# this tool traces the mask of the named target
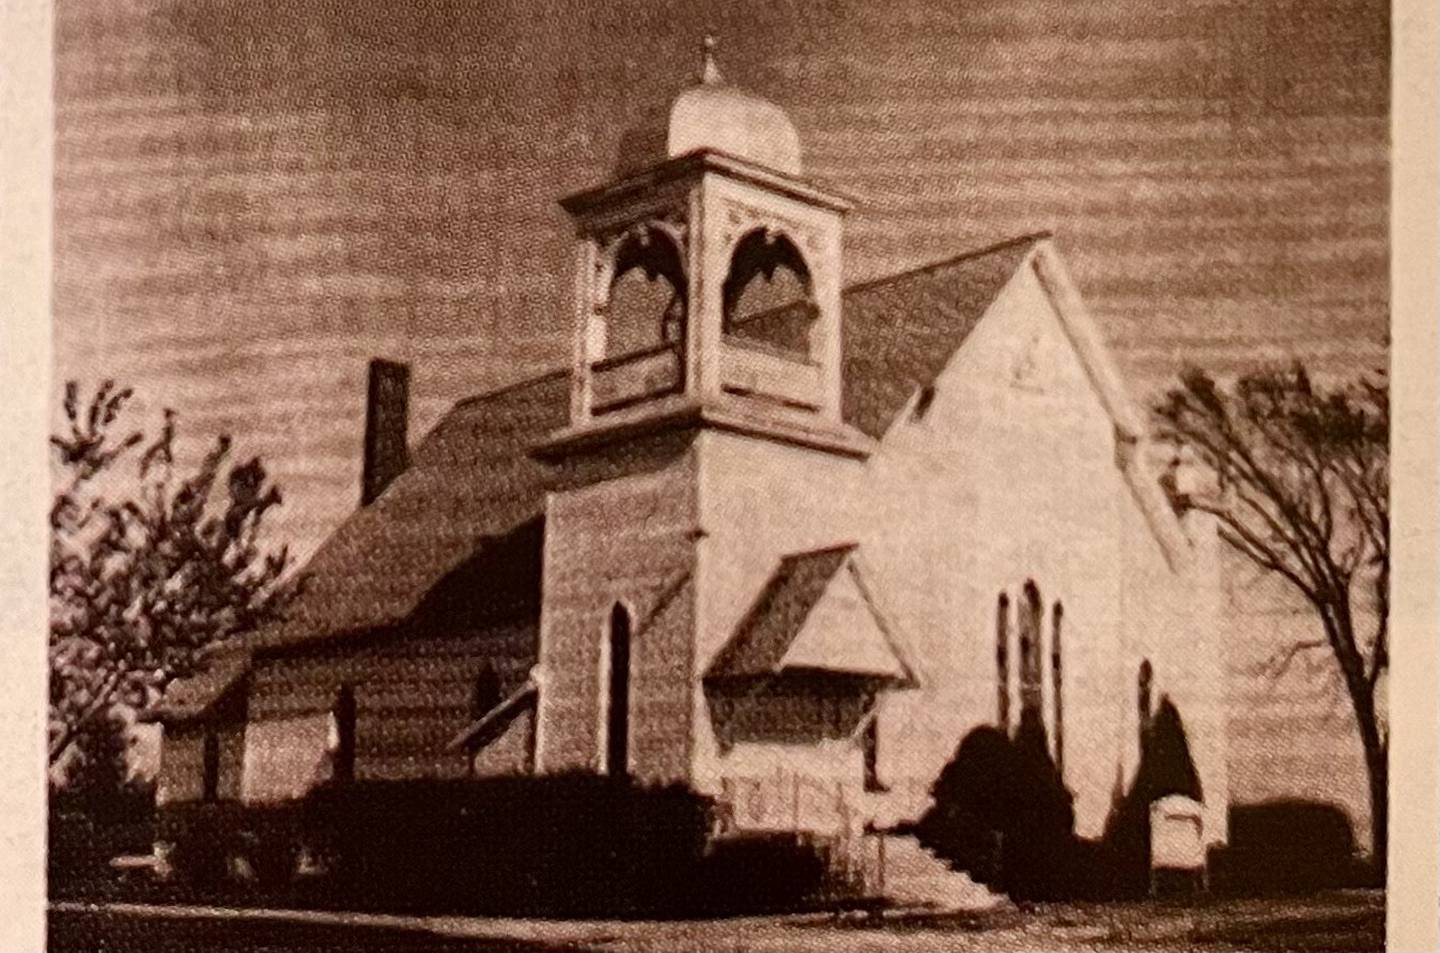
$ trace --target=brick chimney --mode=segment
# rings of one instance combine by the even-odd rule
[[[375,357],[369,365],[362,473],[361,505],[366,506],[373,502],[397,476],[407,468],[409,463],[407,437],[410,370],[408,365]]]

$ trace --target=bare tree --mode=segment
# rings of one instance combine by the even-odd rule
[[[161,432],[147,443],[141,431],[118,433],[120,417],[133,392],[106,380],[82,408],[79,387],[68,382],[63,403],[66,427],[50,438],[57,465],[54,500],[50,514],[49,761],[54,767],[86,731],[124,705],[139,710],[154,702],[170,681],[202,670],[216,649],[242,633],[277,617],[294,591],[284,576],[290,561],[285,547],[269,552],[260,542],[264,518],[282,500],[258,458],[232,465],[230,438],[220,435],[190,474],[179,474],[175,458],[176,414],[166,409]],[[119,466],[138,450],[132,481]]]
[[[1278,675],[1299,655],[1318,651],[1332,656],[1351,704],[1366,759],[1372,811],[1373,856],[1382,873],[1387,856],[1388,784],[1388,734],[1380,683],[1388,669],[1389,556],[1389,400],[1383,374],[1323,388],[1298,364],[1284,369],[1269,369],[1242,376],[1231,386],[1223,386],[1202,371],[1188,368],[1155,408],[1159,436],[1189,448],[1216,476],[1216,491],[1190,503],[1216,516],[1222,539],[1262,570],[1279,575],[1306,599],[1317,615],[1322,636],[1283,647],[1273,668]]]

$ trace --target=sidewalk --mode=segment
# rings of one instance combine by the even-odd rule
[[[52,903],[52,950],[106,950],[115,953],[233,953],[341,951],[447,953],[617,950],[622,951],[869,951],[1136,950],[1233,951],[1239,949],[1283,949],[1295,951],[1381,950],[1384,944],[1385,896],[1381,891],[1345,891],[1285,899],[1211,899],[1196,903],[1053,904],[1022,911],[1011,908],[986,914],[888,913],[880,923],[810,914],[685,921],[547,920],[450,916],[415,916],[172,905]]]

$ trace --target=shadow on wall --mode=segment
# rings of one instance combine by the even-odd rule
[[[924,847],[974,879],[1019,900],[1106,899],[1143,895],[1149,891],[1149,807],[1154,800],[1174,793],[1202,801],[1203,794],[1178,709],[1165,697],[1145,735],[1136,775],[1128,790],[1119,788],[1103,840],[1085,841],[1074,835],[1073,800],[1051,758],[1046,734],[1037,712],[1026,711],[1013,739],[997,728],[984,726],[969,733],[932,788],[934,804],[913,830]]]
[[[544,517],[534,517],[503,533],[481,537],[475,541],[471,554],[454,566],[423,595],[408,621],[418,634],[431,635],[476,631],[486,625],[530,618],[538,613],[540,606],[544,528]]]
[[[1187,735],[1178,709],[1167,696],[1162,696],[1152,721],[1141,737],[1141,758],[1129,791],[1117,790],[1103,840],[1111,856],[1111,873],[1114,891],[1120,896],[1138,896],[1148,892],[1150,885],[1150,854],[1151,848],[1150,805],[1161,798],[1176,794],[1203,803],[1203,789],[1190,752]]]

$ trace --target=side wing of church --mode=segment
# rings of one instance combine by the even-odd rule
[[[166,695],[160,801],[292,799],[325,779],[580,771],[687,784],[720,800],[727,829],[837,831],[913,820],[927,808],[930,785],[970,731],[1037,724],[1075,803],[1078,834],[1097,837],[1136,773],[1143,731],[1163,698],[1179,709],[1203,791],[1205,840],[1224,842],[1228,803],[1216,527],[1185,504],[1183,474],[1154,470],[1143,415],[1133,406],[1049,236],[1027,236],[867,284],[841,287],[845,199],[803,177],[798,135],[781,109],[726,84],[709,63],[701,82],[680,94],[665,121],[627,138],[615,180],[563,200],[576,231],[574,348],[571,367],[459,403],[411,453],[405,448],[405,370],[379,361],[372,368],[364,501],[306,567],[307,587],[290,618]]]

